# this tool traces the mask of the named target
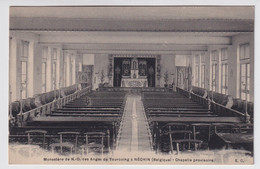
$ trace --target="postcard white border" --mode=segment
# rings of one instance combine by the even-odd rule
[[[260,88],[256,88],[260,85],[260,76],[257,74],[260,70],[259,66],[260,60],[259,34],[260,26],[259,22],[260,14],[260,1],[256,0],[186,0],[185,2],[182,0],[151,0],[147,1],[143,0],[131,0],[127,1],[119,0],[76,0],[44,0],[40,1],[30,0],[2,0],[0,3],[0,16],[1,20],[0,33],[1,41],[0,41],[2,52],[1,50],[0,75],[1,80],[0,87],[0,91],[1,95],[0,106],[1,113],[0,124],[1,137],[0,142],[0,164],[4,169],[15,168],[29,169],[32,168],[53,168],[57,169],[64,168],[75,168],[79,169],[88,167],[89,168],[101,169],[105,168],[118,169],[123,167],[124,169],[133,168],[140,168],[149,169],[153,168],[176,169],[190,169],[188,168],[201,169],[225,168],[232,169],[253,169],[260,168],[259,155],[260,150],[259,141],[260,141],[259,136],[260,135],[258,130],[260,126],[259,121],[259,98]],[[201,165],[197,166],[183,165],[172,165],[168,166],[166,165],[158,166],[146,165],[148,166],[128,165],[121,166],[119,165],[93,166],[79,165],[75,166],[67,165],[68,166],[60,165],[53,165],[55,166],[47,165],[8,165],[8,117],[8,64],[9,66],[8,60],[9,44],[8,40],[9,30],[9,6],[21,6],[19,5],[28,6],[61,6],[66,5],[70,6],[91,5],[221,5],[255,5],[255,77],[255,105],[255,130],[254,139],[255,147],[254,152],[255,164],[252,166],[227,166],[219,165],[211,166]]]

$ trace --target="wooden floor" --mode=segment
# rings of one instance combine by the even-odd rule
[[[139,95],[128,95],[127,98],[125,108],[118,138],[118,145],[117,150],[120,151],[129,151],[133,152],[140,151],[151,151],[151,142],[150,133],[144,110],[143,104],[141,100],[141,96]]]

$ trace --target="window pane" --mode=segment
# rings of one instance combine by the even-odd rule
[[[201,56],[201,62],[204,63],[205,63],[205,53],[202,53]]]
[[[26,84],[27,80],[27,78],[26,73],[25,75],[21,75],[21,83]]]
[[[245,57],[243,58],[250,58],[249,49],[249,44],[246,44],[245,47]]]
[[[53,59],[56,60],[57,58],[57,49],[55,47],[53,50]]]
[[[42,76],[42,85],[45,86],[46,84],[46,75],[44,73]]]
[[[247,77],[247,90],[250,90],[250,77]]]
[[[246,64],[241,64],[241,76],[246,76]]]
[[[22,99],[23,99],[27,98],[27,94],[25,90],[23,90],[21,94],[22,95]]]
[[[27,72],[27,62],[21,62],[21,72],[22,74],[26,74]]]
[[[250,77],[250,64],[245,65],[247,66],[247,76]]]
[[[245,100],[245,93],[242,92],[241,95],[241,99],[244,100]]]
[[[42,74],[45,74],[46,72],[46,62],[43,62],[42,65]]]
[[[199,64],[199,55],[196,55],[195,58],[195,63]]]
[[[225,48],[223,49],[221,49],[221,60],[227,60],[227,49]]]
[[[225,73],[225,85],[227,88],[228,84],[228,65],[226,63],[225,70],[226,70]]]
[[[23,56],[28,57],[28,45],[26,43],[24,46],[24,51]]]
[[[23,43],[20,45],[22,45],[21,49],[22,47],[21,51],[22,49],[21,53],[22,57],[28,57],[29,43],[30,42],[24,41],[20,42]]]
[[[54,62],[53,65],[53,75],[52,73],[53,81],[53,89],[56,89],[56,62]]]
[[[43,47],[42,56],[43,59],[47,59],[48,49],[47,47]]]
[[[64,77],[63,75],[64,79],[65,87],[67,83],[67,70],[66,72],[67,68],[67,65],[65,61],[64,64]]]
[[[240,45],[240,59],[244,59],[244,45]]]
[[[21,96],[23,99],[26,98],[27,94],[27,62],[22,61],[21,64],[21,68],[20,72],[21,70],[21,74],[20,78],[21,76],[20,82],[21,84],[20,88],[21,86]]]
[[[46,92],[46,86],[42,86],[42,93]]]

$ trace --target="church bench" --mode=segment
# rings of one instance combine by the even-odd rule
[[[165,104],[163,103],[168,104],[197,104],[197,105],[199,104],[195,102],[190,100],[185,100],[187,99],[183,100],[155,100],[157,99],[149,100],[144,100],[143,98],[143,102],[146,104],[160,103]]]
[[[98,104],[91,104],[87,105],[77,104],[68,104],[63,107],[78,107],[76,106],[81,107],[85,107],[83,106],[88,107],[96,107],[94,106],[99,107],[118,107],[124,105],[122,103],[118,104],[114,104],[110,103],[111,104],[107,104],[103,103],[105,104],[100,103]]]
[[[88,98],[84,96],[78,99],[78,94],[74,99],[69,99],[61,103],[66,103],[68,101],[74,100],[67,104],[62,108],[51,110],[54,113],[50,114],[45,114],[48,116],[42,116],[35,118],[34,116],[30,116],[26,121],[24,128],[20,128],[14,127],[9,133],[16,134],[27,129],[45,129],[54,134],[60,131],[69,131],[76,132],[80,131],[87,132],[100,131],[109,129],[111,136],[111,140],[114,144],[117,133],[121,119],[122,111],[124,107],[125,101],[125,93],[116,94],[109,92],[105,95],[101,94],[97,97],[92,100],[92,105],[87,105],[86,98]],[[55,92],[49,92],[51,93],[41,96],[42,100],[41,101],[47,102],[55,98]],[[20,103],[18,102],[14,104],[16,108],[13,114],[18,114],[20,111]],[[74,87],[63,92],[63,98],[69,93],[74,93]],[[31,100],[26,100],[25,108],[29,107]]]
[[[198,103],[194,101],[187,98],[178,98],[164,99],[156,99],[156,97],[152,99],[147,99],[145,98],[141,99],[145,102],[149,102],[147,103],[151,102],[155,102],[159,101],[157,102],[169,103],[173,102],[180,103]]]
[[[98,110],[96,111],[101,110],[105,111],[110,110],[120,110],[122,106],[107,107],[103,106],[104,107],[100,106],[96,107],[97,106],[88,106],[86,107],[82,107],[76,108],[78,107],[73,107],[69,108],[71,107],[65,107],[55,109],[58,110],[65,110],[63,109],[70,110],[76,110],[74,111],[81,110]]]
[[[206,109],[198,109],[182,108],[147,108],[146,110],[151,113],[152,112],[160,112],[164,113],[165,111],[165,113],[169,112],[173,112],[177,113],[175,112],[179,113],[178,112],[182,113],[182,112],[184,113],[192,111],[193,112],[204,112],[208,113],[209,111]]]
[[[224,105],[222,105],[224,99],[224,95],[223,97],[222,94],[217,93],[213,92],[208,92],[208,97],[212,99],[212,95],[213,93],[213,98],[214,102],[210,102],[210,106],[211,110],[212,111],[216,114],[223,117],[239,117],[244,119],[244,121],[248,121],[248,119],[246,119],[245,114],[236,110],[230,108]],[[197,95],[193,93],[191,93],[191,99],[195,100],[193,101],[197,101],[201,104],[203,104],[206,106],[208,105],[208,101],[207,99]],[[181,93],[189,93],[189,92],[179,88],[177,88],[177,91]],[[250,117],[251,122],[254,120],[252,119],[254,118]],[[225,97],[227,97],[228,98],[230,96],[225,95]],[[234,99],[232,100],[235,102],[236,99]],[[217,101],[218,98],[221,101]],[[214,96],[215,94],[215,98],[214,100]],[[220,103],[217,103],[218,102]]]
[[[74,102],[70,102],[73,104],[80,103],[84,103],[82,104],[92,102],[94,103],[98,103],[102,101],[102,102],[107,103],[122,103],[125,101],[122,99],[118,100],[104,99],[89,99],[87,100],[77,101],[77,100]]]
[[[147,106],[149,110],[150,107],[150,109],[153,108],[169,108],[184,109],[204,109],[202,108],[206,109],[204,107],[199,105],[195,106],[191,105],[193,106],[190,106],[186,105],[188,106],[182,105],[180,106],[176,105],[168,104],[170,105],[165,104],[161,105],[156,105],[158,104],[155,105],[151,105]]]
[[[157,114],[149,114],[150,118],[155,117],[153,116],[159,117],[163,117],[161,116],[166,117],[217,117],[217,115],[211,114],[175,114],[171,113],[167,114],[159,114],[155,113]]]
[[[85,107],[85,108],[83,107],[81,108],[64,108],[56,109],[56,111],[72,111],[70,110],[75,111],[106,111],[104,112],[111,111],[119,111],[122,109],[119,107],[112,108],[114,107],[107,108],[109,107],[101,108],[103,107],[99,108]]]
[[[151,108],[149,107],[154,107],[155,108],[159,106],[162,107],[178,107],[176,108],[181,107],[193,107],[197,108],[198,107],[205,107],[203,106],[199,105],[195,105],[191,104],[193,105],[186,104],[188,105],[182,104],[179,105],[174,103],[170,104],[162,104],[156,103],[154,104],[145,104],[145,106]]]
[[[183,102],[182,103],[180,102],[147,102],[143,103],[147,106],[158,105],[171,105],[175,106],[173,105],[178,106],[201,106],[203,105],[198,105],[200,104],[185,102],[187,103]]]
[[[121,105],[104,105],[106,106],[102,105],[92,105],[94,106],[90,105],[92,106],[84,105],[70,105],[66,106],[66,105],[63,107],[68,108],[121,108]]]
[[[121,113],[120,110],[68,110],[64,109],[66,110],[57,110],[52,112],[53,115],[53,113],[60,114],[70,114],[68,113],[75,114],[73,113],[85,114],[83,113],[87,114],[89,113],[90,114],[95,113],[99,114],[106,113],[118,114]]]
[[[238,123],[242,122],[241,118],[237,117],[176,117],[152,117],[150,120],[150,122],[166,123],[171,122],[175,122],[192,123]]]
[[[153,114],[202,114],[200,115],[207,114],[212,114],[212,115],[215,113],[204,111],[179,111],[181,112],[177,111],[149,111],[149,113],[147,113],[148,115]]]
[[[58,116],[54,117],[50,116],[41,116],[43,117],[38,117],[34,118],[27,122],[29,126],[30,124],[30,123],[34,125],[39,125],[50,124],[55,124],[55,125],[67,123],[74,123],[76,126],[76,123],[83,123],[85,124],[98,123],[102,122],[101,123],[105,122],[110,123],[117,122],[121,119],[120,118],[116,116],[117,117],[105,117],[107,118],[100,117],[94,116],[96,117],[71,117],[67,116],[62,117]]]
[[[108,113],[104,114],[100,114],[94,113],[96,114],[88,113],[83,113],[85,114],[81,113],[82,114],[76,113],[63,114],[59,113],[55,113],[51,114],[52,117],[57,116],[63,117],[68,116],[77,117],[81,116],[79,117],[105,117],[103,118],[110,117],[117,117],[120,115],[118,114],[114,114]]]
[[[177,104],[184,105],[190,105],[188,104],[193,105],[199,105],[194,102],[188,101],[161,101],[157,100],[159,101],[153,100],[155,101],[144,101],[144,104],[148,105],[159,104],[157,105],[164,104],[172,104],[179,105]]]
[[[202,108],[205,106],[197,105],[191,104],[193,105],[187,104],[188,105],[183,104],[177,105],[179,104],[145,104],[144,106],[148,108],[157,108],[155,107],[160,108],[164,107],[167,108],[172,108],[170,107],[175,108]]]
[[[209,111],[205,108],[193,108],[177,107],[155,107],[151,108],[147,108],[148,111],[181,111],[179,112],[184,111]]]
[[[214,115],[214,113],[206,111],[194,111],[190,110],[192,111],[151,111],[147,112],[147,115],[154,114],[199,114],[203,115],[208,114]]]
[[[254,103],[252,102],[247,102],[247,106],[246,106],[246,102],[245,100],[237,99],[233,99],[233,104],[231,108],[232,109],[236,110],[240,112],[245,113],[246,107],[247,107],[247,112],[251,117],[253,123],[254,115]]]
[[[166,124],[173,123],[183,123],[187,125],[188,126],[187,131],[189,127],[190,128],[193,123],[203,123],[207,124],[220,123],[227,123],[234,124],[243,123],[243,121],[238,117],[218,117],[214,116],[198,117],[180,117],[162,116],[152,116],[147,120],[149,120],[149,124],[151,131],[153,139],[153,144],[156,150],[160,144],[159,142],[161,133],[162,133],[163,128]]]

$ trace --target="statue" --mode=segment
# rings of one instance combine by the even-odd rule
[[[131,61],[131,78],[134,79],[139,78],[138,74],[139,75],[138,65],[137,67],[138,64],[138,62],[137,58],[133,58]]]

